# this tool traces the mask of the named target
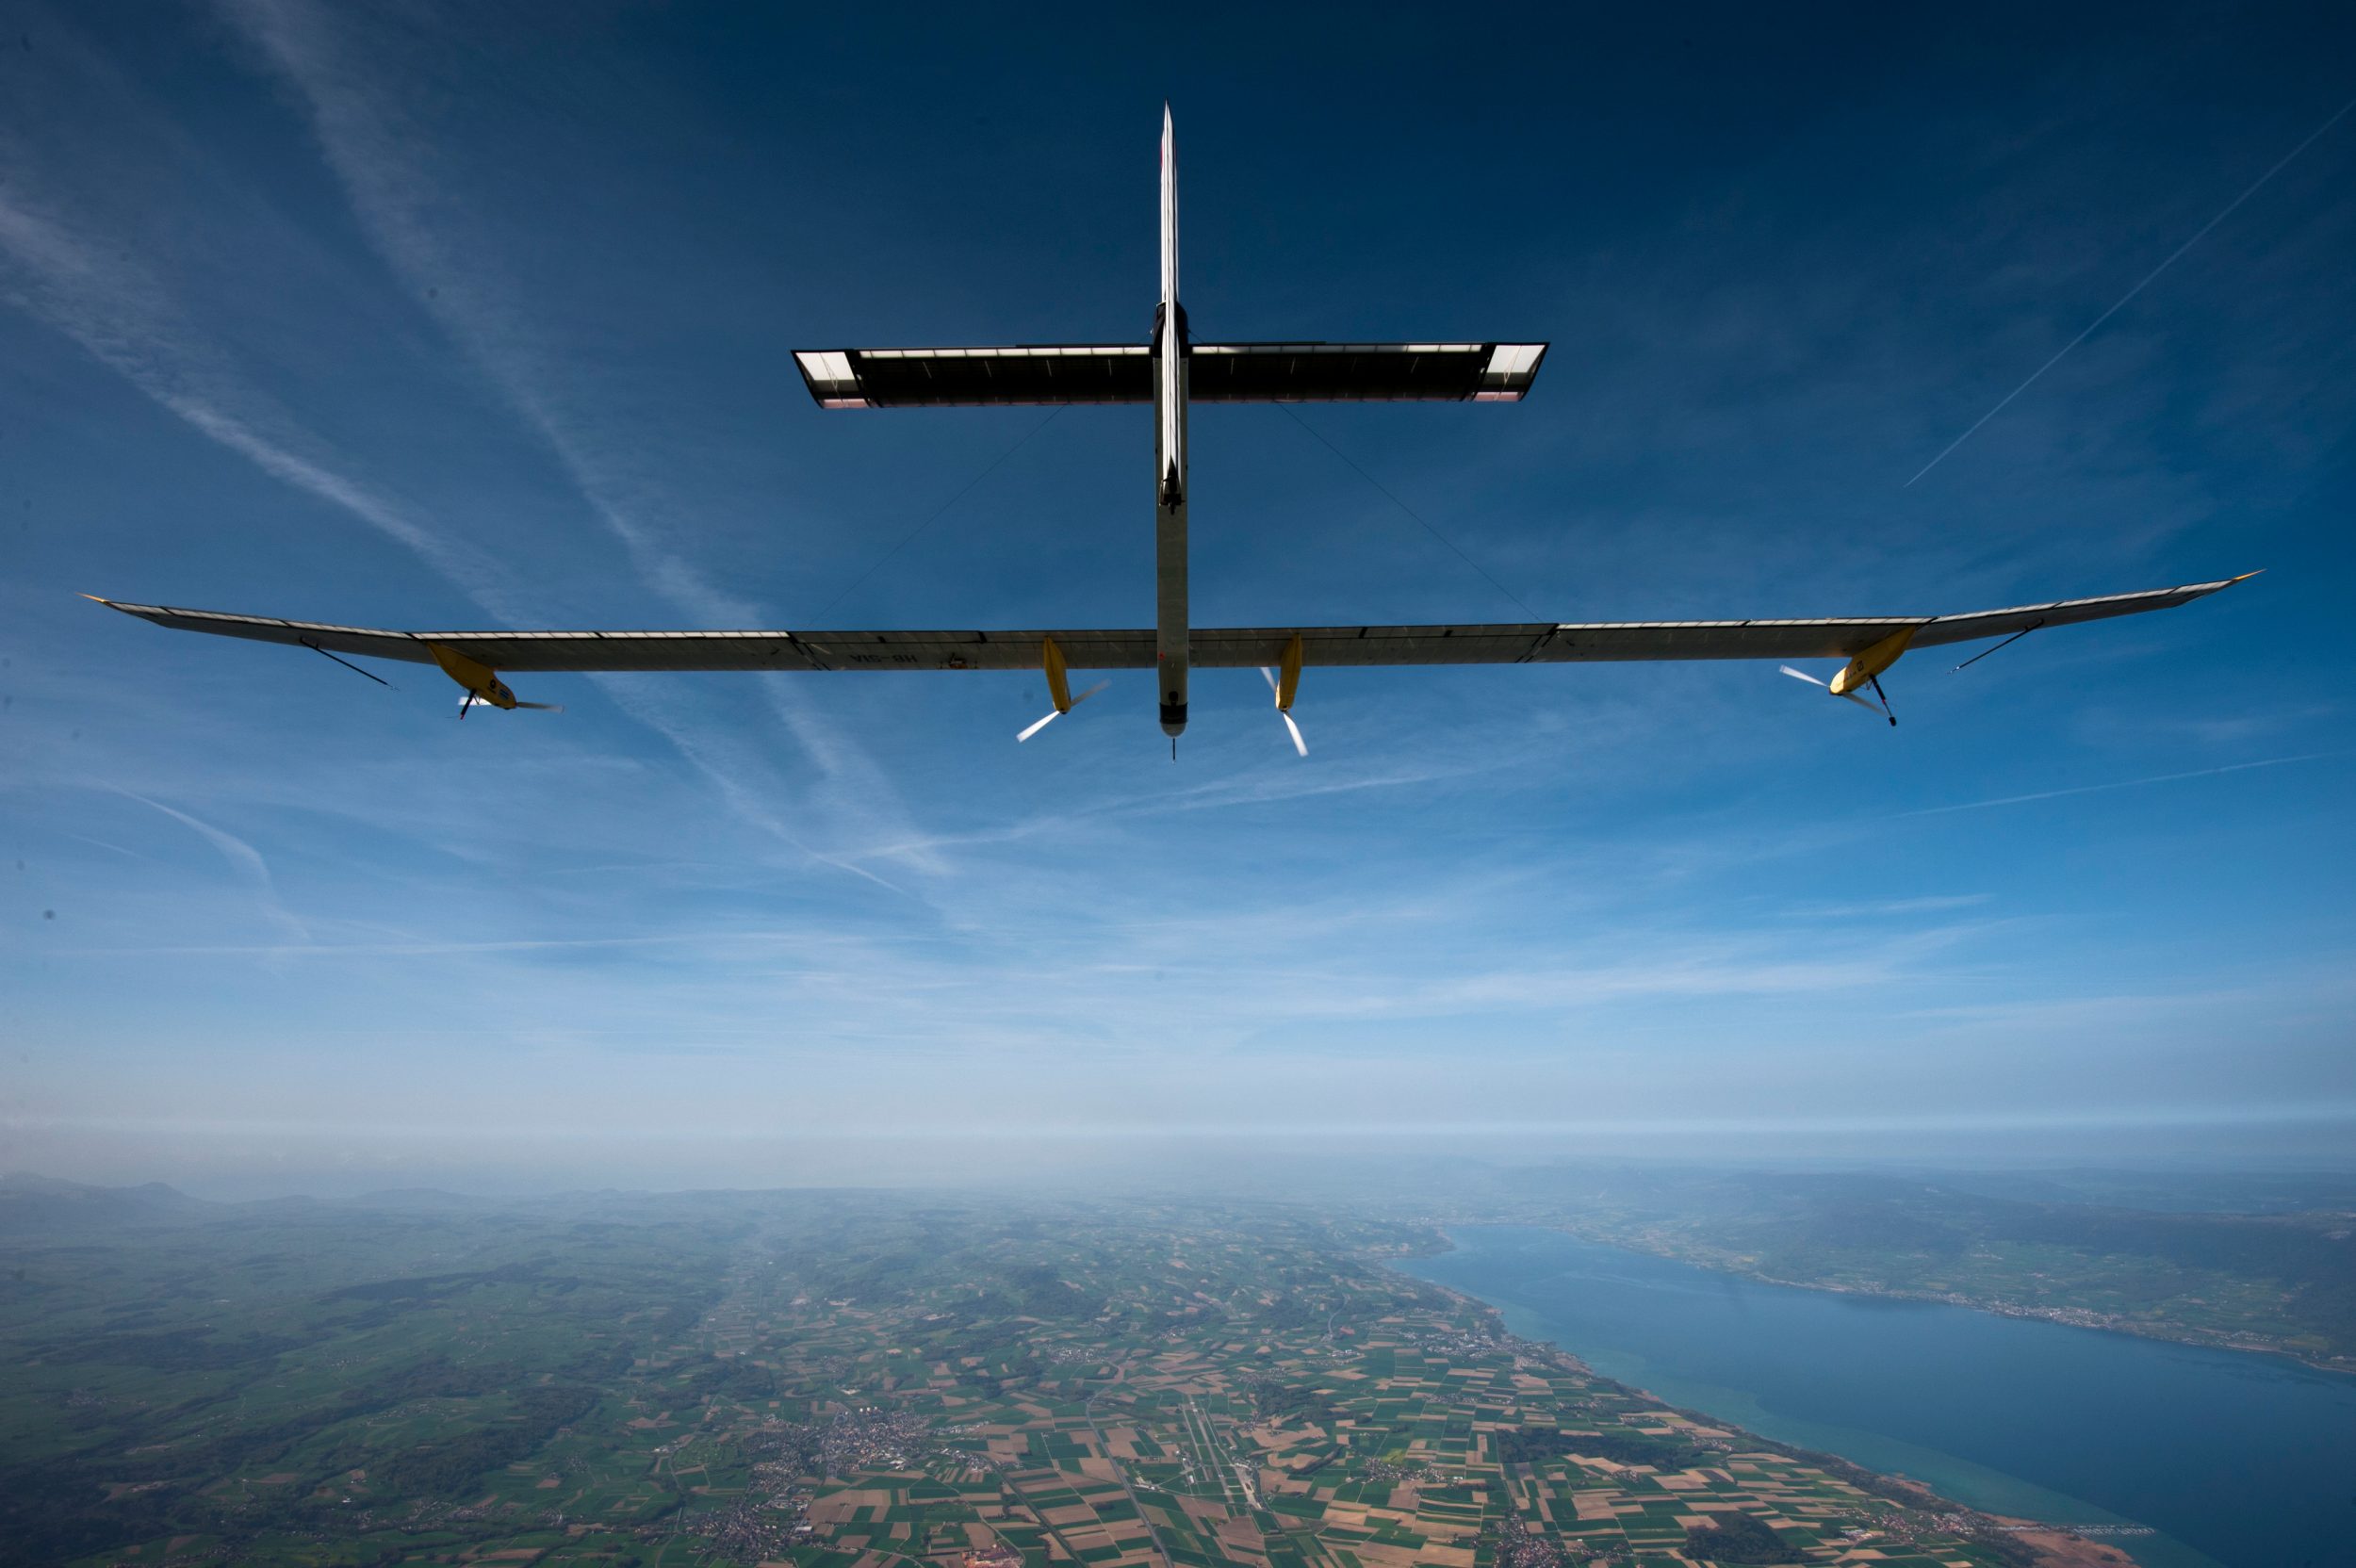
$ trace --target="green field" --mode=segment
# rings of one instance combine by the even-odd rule
[[[1502,1331],[1488,1312],[1382,1266],[1436,1240],[1423,1226],[1282,1205],[1014,1203],[851,1193],[603,1196],[497,1205],[422,1197],[348,1204],[201,1205],[171,1196],[10,1186],[0,1212],[10,1258],[0,1324],[14,1374],[0,1395],[0,1560],[23,1564],[404,1563],[957,1563],[1251,1564],[1257,1568],[1540,1568],[1557,1562],[1688,1563],[1711,1521],[1746,1515],[1782,1553],[1825,1561],[1863,1544],[1909,1568],[2026,1562],[2026,1549],[1937,1501],[1670,1411]]]

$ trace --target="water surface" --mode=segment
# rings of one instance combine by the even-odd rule
[[[2356,1562],[2356,1380],[2270,1357],[2197,1348],[1922,1302],[1906,1302],[1771,1285],[1533,1228],[1455,1227],[1455,1251],[1402,1265],[1406,1271],[1498,1306],[1513,1332],[1558,1345],[1608,1376],[1759,1433],[1919,1478],[1956,1500],[1990,1511],[2065,1524],[2150,1526],[2161,1535],[2104,1537],[2152,1568],[2339,1568]]]

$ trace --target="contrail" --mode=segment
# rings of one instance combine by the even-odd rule
[[[205,839],[253,890],[268,917],[289,932],[299,945],[312,942],[312,933],[280,900],[269,864],[259,852],[249,842],[198,818],[143,795],[115,786],[115,792],[173,819]]]
[[[2135,298],[2170,266],[2356,106],[2356,99],[2350,100],[2203,225],[2131,289],[1995,405],[1906,482],[1908,487],[1924,476]]]
[[[2193,771],[2095,784],[1893,813],[1888,821],[2034,802],[2075,795],[2210,776],[2349,755],[2344,750],[2267,759]]]

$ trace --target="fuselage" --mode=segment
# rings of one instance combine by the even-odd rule
[[[1186,509],[1187,330],[1178,288],[1177,217],[1174,137],[1167,105],[1160,157],[1160,254],[1161,294],[1153,327],[1153,389],[1155,418],[1156,595],[1156,646],[1161,727],[1174,739],[1186,725],[1190,631],[1188,624]]]

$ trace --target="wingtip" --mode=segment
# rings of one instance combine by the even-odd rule
[[[2232,577],[2226,580],[2226,584],[2230,585],[2250,580],[2264,573],[2266,568],[2260,568],[2255,570]]]

